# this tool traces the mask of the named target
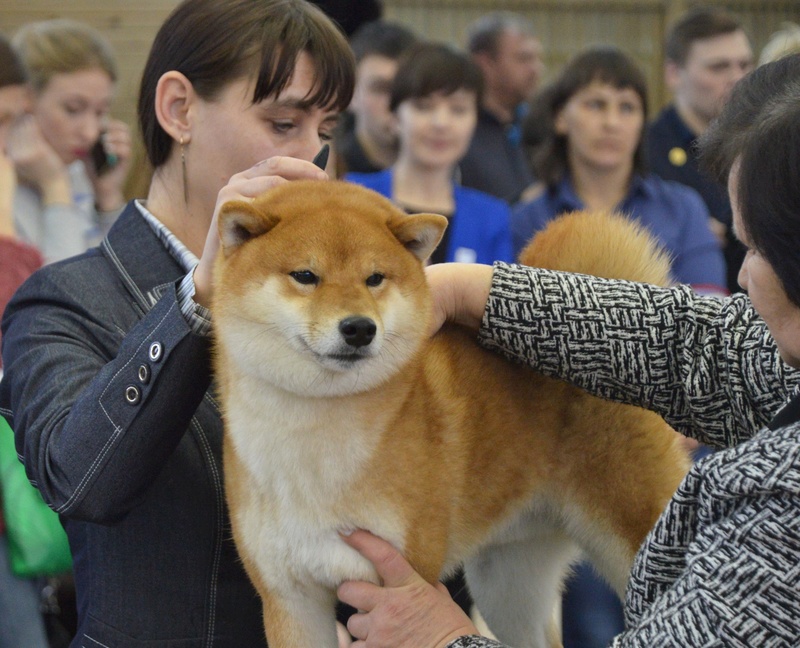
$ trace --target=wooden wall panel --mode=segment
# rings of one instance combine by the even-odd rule
[[[741,20],[752,40],[756,54],[784,21],[800,22],[800,0],[728,0],[723,2],[675,0],[608,0],[602,3],[591,0],[384,0],[385,15],[408,24],[425,37],[464,46],[467,26],[485,12],[502,9],[518,12],[531,20],[543,44],[548,75],[552,75],[574,54],[587,45],[606,43],[618,45],[638,61],[646,75],[653,112],[669,100],[668,92],[663,86],[663,36],[669,23],[688,8],[697,4],[716,4],[730,10]]]
[[[586,46],[607,43],[617,44],[638,61],[646,75],[651,94],[651,103],[661,104],[661,40],[664,29],[663,6],[656,2],[620,3],[570,2],[498,2],[493,7],[514,10],[530,19],[543,46],[547,71],[546,78],[553,75],[576,52]],[[466,41],[466,30],[469,24],[485,12],[485,2],[464,2],[458,9],[446,0],[430,0],[426,2],[415,0],[386,0],[387,14],[413,26],[425,37],[451,42],[463,46]]]

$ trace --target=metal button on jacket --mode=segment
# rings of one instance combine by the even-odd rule
[[[159,342],[153,342],[149,348],[149,357],[151,361],[156,362],[160,361],[163,351],[163,345]]]
[[[145,364],[141,364],[138,369],[138,378],[141,383],[146,385],[150,382],[151,371],[149,366]]]
[[[141,399],[141,393],[138,387],[134,385],[129,385],[125,391],[125,398],[128,403],[132,405],[135,405],[139,403]]]

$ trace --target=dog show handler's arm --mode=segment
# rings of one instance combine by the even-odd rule
[[[567,381],[596,396],[649,409],[661,415],[675,430],[714,447],[729,447],[751,437],[754,432],[764,426],[789,399],[800,378],[800,374],[785,367],[771,338],[765,338],[766,327],[744,294],[723,300],[700,296],[687,285],[664,288],[647,284],[498,263],[495,267],[492,290],[478,338],[481,345],[544,374]]]

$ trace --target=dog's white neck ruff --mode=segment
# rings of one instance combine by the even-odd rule
[[[345,406],[346,398],[311,398],[299,396],[264,383],[247,378],[239,378],[228,396],[227,428],[239,456],[246,464],[260,485],[273,491],[283,491],[287,489],[284,478],[287,473],[297,482],[303,484],[303,492],[296,496],[304,500],[313,490],[328,493],[333,497],[357,477],[378,441],[374,429],[368,429],[352,416],[352,409]]]
[[[402,548],[405,540],[404,524],[378,502],[366,503],[349,492],[369,464],[369,460],[379,439],[375,432],[385,427],[379,422],[368,426],[352,417],[352,410],[342,405],[347,399],[320,399],[300,397],[248,378],[240,378],[228,398],[227,432],[254,485],[263,495],[263,501],[247,514],[244,522],[249,528],[246,537],[259,539],[250,551],[263,557],[263,577],[275,587],[283,586],[280,575],[268,566],[283,563],[293,578],[313,579],[331,588],[350,578],[375,579],[374,569],[343,542],[337,532],[358,527],[369,528]]]

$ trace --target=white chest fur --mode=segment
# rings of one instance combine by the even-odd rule
[[[334,587],[347,578],[376,580],[372,566],[341,540],[339,531],[359,527],[368,528],[388,539],[402,550],[405,533],[402,523],[386,503],[354,496],[355,486],[366,467],[378,441],[376,427],[367,428],[346,405],[346,399],[303,398],[264,386],[240,381],[235,392],[228,395],[226,433],[230,435],[237,455],[246,468],[253,489],[234,514],[248,553],[254,558],[265,581],[275,588],[289,587],[294,579]]]

